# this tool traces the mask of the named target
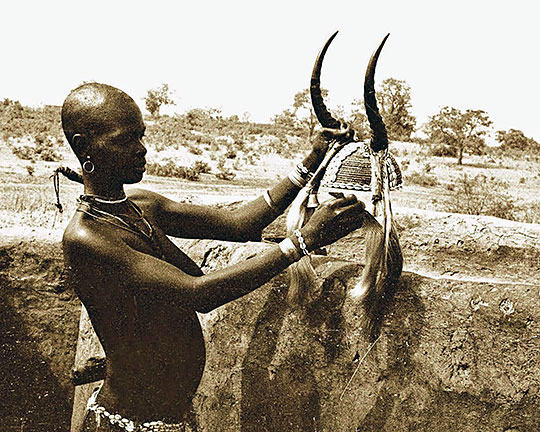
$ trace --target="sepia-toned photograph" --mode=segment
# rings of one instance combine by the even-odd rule
[[[48,1],[24,0],[0,5],[2,52],[0,79],[0,432],[538,432],[540,428],[540,58],[540,7],[534,1],[351,1],[143,0]]]

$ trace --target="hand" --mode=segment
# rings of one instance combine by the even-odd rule
[[[324,128],[315,135],[312,148],[317,157],[319,163],[321,162],[328,149],[329,145],[333,142],[345,143],[353,141],[354,135],[354,131],[344,122],[340,122],[340,128],[336,129]]]
[[[330,244],[362,226],[364,220],[365,208],[364,203],[360,201],[353,195],[342,196],[338,198],[327,201],[317,208],[306,225],[300,230],[309,250],[313,250]]]

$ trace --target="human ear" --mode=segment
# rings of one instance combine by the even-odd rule
[[[72,146],[76,154],[82,156],[87,152],[89,145],[88,140],[83,135],[79,134],[74,134],[72,138]]]

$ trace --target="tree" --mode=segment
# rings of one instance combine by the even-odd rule
[[[172,91],[169,90],[168,84],[164,83],[159,87],[155,89],[148,90],[145,98],[144,99],[146,108],[152,117],[158,117],[159,115],[160,108],[165,105],[175,105],[175,102],[171,99]]]
[[[414,131],[416,126],[416,118],[410,113],[411,105],[410,87],[405,81],[392,78],[388,78],[382,82],[380,88],[377,92],[377,98],[381,115],[386,125],[388,135],[391,140],[406,141],[410,141],[411,135]]]
[[[296,117],[290,109],[285,109],[282,113],[278,114],[273,117],[272,121],[277,128],[285,131],[285,133],[290,132],[294,130],[296,126]]]
[[[370,130],[367,116],[365,112],[363,100],[359,99],[354,99],[351,103],[351,111],[350,115],[347,119],[348,124],[351,128],[355,130],[357,139],[364,140],[368,139],[370,135]]]
[[[492,123],[485,111],[468,109],[463,112],[457,109],[447,106],[442,108],[438,114],[429,117],[429,121],[425,126],[425,130],[430,139],[445,146],[445,150],[449,155],[456,156],[458,164],[462,164],[464,150],[477,154],[481,154],[486,146],[484,137]]]
[[[506,151],[521,151],[536,150],[540,148],[540,144],[533,139],[526,137],[522,131],[514,129],[510,129],[507,131],[496,131],[496,139],[501,145],[501,150]]]
[[[292,109],[293,107],[292,113],[296,121],[296,126],[306,131],[307,142],[311,142],[315,128],[318,124],[318,121],[312,105],[310,93],[310,89],[305,89],[295,94]],[[327,98],[328,91],[324,89],[321,89],[322,98]]]

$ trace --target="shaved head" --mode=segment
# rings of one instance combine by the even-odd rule
[[[124,92],[114,87],[105,84],[95,83],[86,83],[71,91],[63,103],[61,114],[62,126],[67,139],[78,157],[80,150],[73,146],[73,135],[80,134],[89,140],[107,133],[111,131],[120,119],[135,111],[140,115],[140,111],[134,100]]]

